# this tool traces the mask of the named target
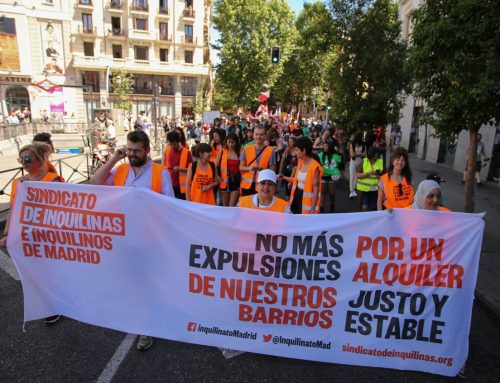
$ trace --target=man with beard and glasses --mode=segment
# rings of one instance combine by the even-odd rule
[[[139,131],[133,131],[128,133],[127,138],[127,144],[126,148],[121,148],[117,150],[111,160],[107,162],[100,168],[96,172],[90,179],[90,183],[96,185],[109,185],[131,187],[138,187],[149,188],[154,191],[167,196],[174,197],[174,193],[169,173],[159,164],[155,163],[149,158],[150,146],[149,138],[146,133]],[[138,350],[144,351],[150,348],[154,342],[151,336],[140,335],[137,345]],[[113,167],[127,156],[129,163],[122,164],[115,168]]]

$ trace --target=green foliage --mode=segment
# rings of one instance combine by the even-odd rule
[[[425,5],[413,12],[412,19],[414,24],[411,37],[408,66],[415,82],[413,94],[427,102],[425,117],[436,129],[438,136],[451,140],[463,130],[478,130],[481,125],[492,120],[500,121],[500,7],[497,0],[428,0]]]
[[[299,15],[296,21],[295,26],[298,33],[295,41],[293,53],[285,64],[283,72],[273,90],[275,97],[285,103],[297,104],[304,96],[309,100],[315,100],[319,108],[324,106],[328,90],[326,78],[327,70],[331,63],[335,48],[332,44],[332,18],[324,2],[318,0],[314,3],[305,3],[303,11]]]
[[[194,113],[200,115],[204,112],[209,110],[210,108],[208,95],[207,94],[208,92],[205,81],[201,81],[199,89],[191,104],[192,109],[193,108]]]
[[[267,84],[272,87],[281,73],[287,58],[285,52],[289,51],[295,36],[294,17],[286,0],[215,0],[214,5],[214,25],[221,35],[214,47],[220,51],[220,64],[216,67],[215,100],[217,106],[224,107],[228,105],[235,107],[239,105],[248,106],[258,97],[262,84]],[[281,50],[281,59],[279,64],[271,64],[270,54],[272,46],[279,46]]]
[[[114,103],[115,108],[126,110],[130,112],[132,105],[130,101],[129,96],[132,92],[134,78],[132,74],[127,72],[125,69],[121,68],[113,74],[112,79],[112,91],[117,97]]]
[[[399,112],[403,104],[402,93],[408,89],[409,80],[404,71],[405,52],[406,48],[404,43],[400,41],[400,24],[397,17],[397,6],[390,0],[332,0],[330,4],[333,17],[333,30],[337,47],[337,52],[329,72],[333,112],[337,123],[349,132],[397,122],[399,118]]]

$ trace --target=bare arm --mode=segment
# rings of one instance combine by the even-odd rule
[[[101,185],[105,184],[106,180],[114,166],[120,161],[126,157],[126,150],[123,148],[116,150],[111,160],[107,162],[94,173],[90,180],[90,184],[97,185]]]
[[[377,210],[383,210],[383,202],[385,198],[385,193],[383,189],[379,188],[378,192],[377,203]]]

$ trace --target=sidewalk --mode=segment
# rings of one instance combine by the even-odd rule
[[[500,317],[500,210],[500,187],[495,183],[486,182],[482,188],[475,188],[475,212],[486,212],[485,219],[485,224],[478,278],[475,293],[476,298],[493,312],[496,316]],[[441,185],[446,206],[454,211],[462,212],[464,207],[464,187],[462,183],[462,174],[443,165],[430,163],[419,159],[411,154],[410,163],[413,174],[413,184],[415,188],[430,173],[438,173],[446,181]]]

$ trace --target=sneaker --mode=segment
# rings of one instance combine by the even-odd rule
[[[50,325],[55,323],[59,321],[61,317],[60,315],[54,315],[56,316],[51,316],[44,319],[44,323],[47,325]]]
[[[141,351],[145,351],[149,349],[152,346],[153,342],[153,338],[149,336],[141,335],[140,334],[137,344],[137,349]]]
[[[351,191],[350,196],[349,194],[349,199],[353,199],[357,197],[357,193],[355,191]]]

